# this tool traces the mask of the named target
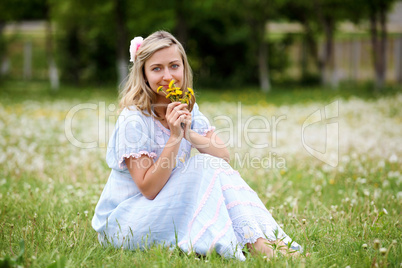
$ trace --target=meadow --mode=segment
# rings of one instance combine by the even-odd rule
[[[257,90],[200,90],[197,94],[201,111],[207,116],[229,148],[231,156],[231,164],[257,193],[287,234],[304,247],[304,252],[312,253],[309,257],[292,258],[279,255],[269,261],[265,257],[248,255],[245,262],[222,258],[216,254],[201,256],[156,246],[142,251],[129,251],[101,246],[97,240],[97,235],[91,227],[91,221],[97,201],[107,180],[110,170],[105,161],[107,143],[117,117],[117,94],[113,88],[88,88],[62,87],[59,92],[52,92],[44,82],[26,82],[12,81],[1,84],[0,98],[0,267],[185,267],[192,266],[237,267],[269,266],[276,267],[402,267],[401,225],[402,185],[402,90],[391,89],[385,93],[374,93],[363,87],[352,87],[336,91],[325,89],[287,89],[263,95]]]

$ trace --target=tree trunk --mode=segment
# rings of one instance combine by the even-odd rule
[[[325,34],[325,39],[323,55],[322,63],[321,78],[322,84],[326,86],[330,85],[335,88],[337,83],[334,78],[335,67],[334,54],[334,43],[333,39],[334,31],[334,24],[332,18],[325,18],[323,21],[324,30]]]
[[[185,12],[185,7],[186,3],[182,0],[177,0],[176,3],[176,9],[175,7],[177,21],[175,27],[175,31],[177,39],[181,42],[184,47],[187,43],[188,39],[188,28],[186,18],[188,15],[186,11]]]
[[[386,54],[387,38],[386,17],[386,11],[384,6],[383,5],[379,11],[380,21],[380,30],[381,28],[380,37],[381,37],[380,42],[380,48],[379,65],[379,69],[378,80],[376,84],[379,89],[383,88],[385,84],[386,74]]]
[[[125,14],[123,0],[114,0],[115,22],[117,38],[116,43],[116,53],[117,57],[116,61],[117,79],[118,87],[122,84],[126,78],[128,74],[128,67],[129,57],[128,52],[129,44],[127,41],[127,33],[125,23]]]
[[[386,28],[386,19],[385,8],[381,8],[378,10],[371,10],[370,19],[370,29],[372,46],[373,54],[373,58],[375,74],[375,86],[377,90],[381,90],[383,87],[385,82],[386,62],[386,37],[387,33]],[[380,26],[380,30],[378,30],[378,16],[379,18]],[[380,41],[378,37],[378,36],[380,36]]]
[[[322,1],[314,0],[314,4],[318,18],[323,26],[324,30],[325,40],[323,46],[323,50],[321,54],[321,57],[319,61],[319,67],[321,78],[321,84],[325,86],[331,84],[332,78],[331,80],[334,67],[333,45],[334,23],[334,19],[328,15],[324,15],[322,8]]]
[[[300,49],[300,59],[301,77],[301,81],[305,81],[307,77],[309,72],[308,69],[308,61],[307,44],[306,38],[304,38],[301,40]]]
[[[6,46],[4,38],[3,31],[5,27],[5,22],[4,22],[0,20],[0,59],[1,63],[0,76],[0,80],[1,78],[1,77],[7,75],[10,69],[10,62],[9,58],[7,54]]]
[[[24,44],[24,59],[23,72],[23,76],[24,80],[30,80],[32,76],[32,42],[30,41],[26,41]]]
[[[402,36],[400,36],[395,39],[395,79],[397,83],[402,84]]]
[[[57,91],[59,88],[59,76],[57,66],[53,56],[53,47],[52,30],[50,18],[49,14],[47,15],[46,30],[46,52],[48,67],[48,71],[49,79],[51,87],[52,90]]]
[[[268,60],[268,56],[267,45],[264,40],[261,40],[258,51],[258,56],[259,76],[260,86],[262,90],[265,94],[269,92],[271,88],[269,78],[269,71],[267,62]]]
[[[352,46],[351,52],[352,51],[351,59],[352,63],[352,80],[355,82],[357,82],[359,77],[360,53],[361,47],[360,42],[361,41],[354,39],[351,44]]]
[[[309,26],[307,21],[306,20],[303,24],[305,32],[305,35],[306,51],[302,52],[306,54],[306,69],[304,75],[308,75],[309,73],[308,69],[307,69],[309,61],[309,57],[313,62],[313,67],[314,65],[317,69],[313,72],[319,71],[321,70],[320,59],[319,61],[318,52],[318,47],[317,40],[314,35],[313,31],[310,26]]]

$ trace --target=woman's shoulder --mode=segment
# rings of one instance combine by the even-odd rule
[[[134,116],[141,117],[145,119],[150,117],[149,113],[146,111],[141,110],[139,109],[135,106],[128,106],[130,107],[126,107],[121,111],[119,116],[124,116],[122,117],[130,116]]]
[[[199,107],[196,101],[194,104],[191,112],[194,114],[194,113],[198,113],[199,111]]]
[[[142,114],[141,110],[137,107],[133,105],[134,106],[131,106],[125,107],[121,110],[120,115],[135,114]]]
[[[138,108],[134,106],[129,106],[131,107],[125,107],[120,113],[118,119],[118,123],[121,124],[131,122],[148,122],[151,118],[146,111],[142,111],[138,109]]]

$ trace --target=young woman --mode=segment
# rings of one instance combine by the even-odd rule
[[[264,254],[270,257],[273,255],[272,242],[280,245],[280,251],[286,254],[300,251],[301,247],[290,239],[277,224],[256,194],[229,164],[229,154],[223,143],[215,133],[207,118],[200,112],[193,95],[188,104],[170,101],[163,92],[169,88],[169,83],[174,79],[175,86],[185,89],[192,86],[192,73],[183,47],[171,34],[159,30],[143,40],[137,37],[133,40],[130,50],[133,64],[128,81],[120,96],[120,105],[122,110],[108,145],[107,160],[111,173],[96,208],[92,223],[93,227],[99,234],[99,242],[129,249],[144,248],[156,243],[171,247],[178,246],[186,252],[191,251],[204,255],[213,250],[226,257],[245,258],[241,250],[246,244],[251,252]],[[191,148],[196,148],[200,153],[190,158]]]

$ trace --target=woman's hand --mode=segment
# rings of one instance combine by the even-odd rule
[[[189,141],[190,141],[190,134],[191,130],[192,118],[190,111],[189,113],[185,115],[184,120],[182,123],[182,124],[184,131],[184,138]],[[186,109],[188,112],[187,108]]]
[[[166,119],[171,133],[171,137],[173,137],[177,138],[181,140],[184,136],[184,132],[188,127],[188,117],[190,117],[190,127],[191,125],[191,115],[187,108],[187,104],[185,102],[184,104],[179,102],[173,102],[168,105],[166,113]],[[185,125],[184,129],[182,128],[181,123],[184,123]]]

